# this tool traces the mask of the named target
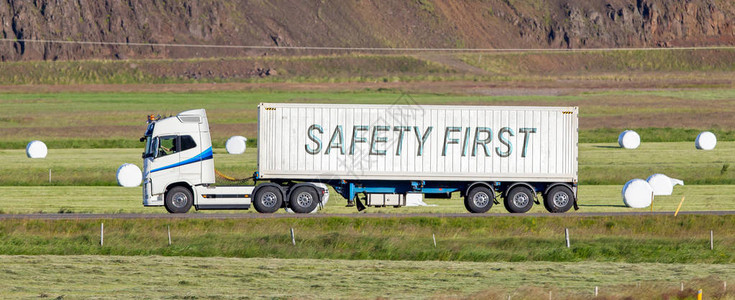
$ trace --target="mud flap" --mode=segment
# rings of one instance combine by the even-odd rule
[[[359,200],[359,197],[355,197],[356,206],[358,211],[359,212],[365,210],[366,208],[363,203]]]

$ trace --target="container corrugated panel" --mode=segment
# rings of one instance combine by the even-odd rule
[[[431,106],[421,105],[270,104],[264,103],[258,107],[258,172],[263,179],[327,180],[332,179],[357,180],[408,180],[577,182],[578,107]]]

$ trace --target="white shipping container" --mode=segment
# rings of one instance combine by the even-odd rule
[[[261,179],[327,180],[332,179],[357,180],[490,181],[559,182],[577,182],[578,107],[435,106],[413,105],[292,104],[275,103],[259,104],[258,117],[258,171]]]

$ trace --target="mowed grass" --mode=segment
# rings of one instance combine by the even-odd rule
[[[733,281],[734,265],[691,264],[567,263],[536,262],[532,263],[491,263],[426,261],[419,264],[403,261],[370,261],[254,258],[206,258],[150,256],[142,257],[108,256],[44,256],[0,256],[0,271],[4,274],[0,294],[10,298],[60,297],[69,298],[104,298],[112,296],[119,298],[285,298],[360,299],[391,298],[396,299],[439,298],[506,299],[510,295],[515,299],[536,299],[547,298],[550,291],[553,299],[586,299],[593,295],[594,287],[598,285],[600,297],[621,297],[646,298],[669,294],[673,296],[692,297],[696,289],[703,288],[705,297],[717,296],[732,300],[733,292],[721,292],[722,281]],[[678,294],[680,282],[685,282],[685,293]]]
[[[0,121],[0,148],[22,149],[30,140],[41,139],[52,148],[139,148],[138,139],[145,130],[146,115],[155,114],[167,116],[191,109],[203,108],[207,109],[214,145],[222,146],[225,140],[233,135],[243,135],[254,141],[257,130],[257,105],[263,102],[286,102],[430,105],[513,105],[580,106],[580,142],[615,142],[620,131],[632,128],[641,130],[643,141],[691,141],[700,130],[712,130],[723,140],[735,140],[735,122],[729,116],[735,116],[735,89],[695,89],[683,92],[656,90],[644,92],[629,91],[577,93],[554,95],[533,95],[499,96],[434,94],[405,95],[396,90],[380,91],[368,90],[345,92],[232,91],[194,92],[88,92],[36,93],[0,93],[0,105],[4,109]]]
[[[715,149],[710,151],[697,150],[693,142],[657,143],[642,143],[638,149],[628,150],[611,143],[581,143],[579,147],[579,179],[581,185],[622,185],[629,180],[635,178],[645,179],[654,173],[662,173],[674,178],[684,180],[685,184],[735,184],[735,166],[731,166],[735,161],[735,142],[719,141]],[[0,186],[77,185],[87,185],[112,186],[116,185],[116,169],[124,163],[132,163],[142,168],[141,152],[143,144],[139,143],[139,149],[128,148],[116,149],[50,149],[47,157],[43,159],[28,159],[24,150],[0,150],[0,159],[4,162],[0,167]],[[236,178],[249,178],[257,169],[257,149],[249,146],[244,155],[228,155],[224,149],[215,149],[215,169]],[[51,174],[49,181],[49,169]]]

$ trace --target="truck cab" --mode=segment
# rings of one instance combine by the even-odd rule
[[[291,188],[271,183],[264,183],[257,186],[216,186],[213,151],[207,117],[204,108],[182,112],[175,116],[164,118],[149,116],[146,131],[140,141],[146,143],[143,155],[143,206],[163,206],[171,213],[186,213],[193,207],[198,210],[217,209],[237,210],[251,208],[253,195],[258,195],[260,200],[254,206],[260,212],[273,212],[286,207],[282,200]],[[328,197],[326,185],[316,184],[308,186],[313,190],[308,194],[318,197],[311,197],[314,203],[308,207],[325,202]],[[309,212],[315,209],[297,212]]]

